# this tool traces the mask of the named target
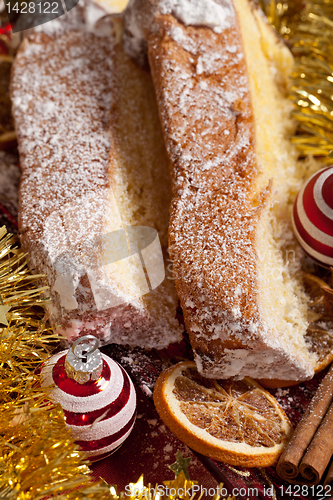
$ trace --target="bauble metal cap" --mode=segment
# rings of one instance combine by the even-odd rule
[[[90,381],[94,381],[98,380],[102,373],[103,369],[103,360],[102,355],[98,348],[100,343],[98,339],[92,335],[86,335],[76,340],[67,353],[65,361],[66,374],[80,384],[84,384]]]

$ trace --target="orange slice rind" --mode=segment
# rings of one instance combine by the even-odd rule
[[[177,437],[196,451],[217,460],[233,465],[253,467],[262,467],[274,465],[290,437],[291,427],[287,417],[277,401],[254,380],[246,378],[241,381],[206,379],[198,373],[194,362],[181,362],[165,370],[159,377],[155,385],[154,400],[157,411],[164,422]]]

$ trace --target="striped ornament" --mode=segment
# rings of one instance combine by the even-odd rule
[[[333,165],[321,170],[310,177],[310,178],[298,194],[294,204],[292,218],[292,224],[295,235],[298,241],[306,253],[319,264],[325,267],[333,266]]]
[[[91,381],[81,385],[67,376],[65,368],[65,359],[68,351],[63,351],[51,357],[47,364],[42,368],[42,387],[52,386],[51,398],[62,406],[67,425],[71,430],[74,439],[81,449],[86,452],[91,461],[99,460],[109,455],[117,449],[129,435],[134,425],[136,414],[136,395],[134,386],[124,369],[109,357],[103,354],[103,373],[97,381]]]

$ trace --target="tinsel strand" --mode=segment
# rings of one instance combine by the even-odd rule
[[[328,157],[333,148],[333,6],[332,2],[318,1],[315,3],[306,5],[297,28],[292,38],[292,49],[296,59],[296,64],[291,93],[291,97],[297,109],[293,113],[300,126],[301,134],[294,136],[293,141],[303,155],[311,154],[317,156],[322,156],[325,163],[332,163],[332,159]]]
[[[286,2],[281,2],[274,0],[259,0],[259,4],[270,22],[284,39],[289,46],[295,58],[295,66],[292,76],[292,82],[290,92],[290,98],[294,104],[293,116],[298,124],[297,132],[291,140],[303,156],[310,155],[321,157],[323,164],[332,162],[333,138],[333,2],[329,0],[319,0],[303,3],[298,0]]]

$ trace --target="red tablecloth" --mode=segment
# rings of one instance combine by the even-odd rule
[[[138,411],[136,423],[131,434],[121,447],[114,454],[92,466],[94,476],[103,478],[110,484],[117,485],[117,492],[125,489],[129,482],[136,482],[143,473],[144,475],[144,485],[151,483],[153,488],[156,484],[163,485],[163,481],[174,479],[174,473],[167,467],[175,462],[177,450],[181,452],[183,456],[192,457],[189,469],[190,478],[197,481],[204,488],[211,489],[211,494],[215,491],[218,484],[193,453],[168,430],[160,419],[151,401],[138,389],[137,393],[138,397]]]

